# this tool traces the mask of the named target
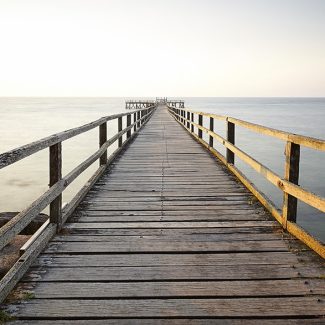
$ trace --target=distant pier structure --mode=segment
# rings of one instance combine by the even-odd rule
[[[142,109],[146,108],[160,104],[164,104],[175,108],[184,108],[184,100],[170,100],[169,101],[167,97],[156,97],[156,100],[128,100],[124,103],[126,103],[125,109]]]

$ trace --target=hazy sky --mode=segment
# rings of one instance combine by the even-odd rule
[[[0,0],[0,96],[325,96],[325,0],[33,0]]]

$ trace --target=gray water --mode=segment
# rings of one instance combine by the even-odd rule
[[[0,98],[0,119],[1,123],[0,136],[0,153],[6,151],[57,132],[84,124],[103,116],[121,112],[125,112],[124,105],[125,98]],[[290,132],[325,139],[325,98],[184,98],[186,107],[191,109],[239,118],[251,122]],[[45,191],[48,183],[48,150],[44,150],[0,171],[0,211],[20,211]],[[261,135],[237,126],[236,131],[236,144],[259,161],[280,175],[284,174],[284,141]],[[325,153],[310,149],[301,148],[300,185],[305,188],[325,198],[325,186],[324,182],[325,174]],[[98,130],[95,129],[63,143],[63,174],[67,173],[94,152],[98,147]],[[299,202],[298,209],[298,223],[311,233],[325,242],[325,225],[324,214]],[[282,202],[282,193],[239,159],[236,159],[236,165],[265,193],[281,208]],[[95,163],[64,192],[63,201],[68,202],[96,169],[99,164]],[[225,123],[221,121],[215,121],[215,132],[225,136]],[[109,136],[113,136],[117,129],[116,122],[109,122],[108,127]],[[215,147],[224,154],[226,150],[216,143]],[[208,126],[208,121],[204,121],[205,125]],[[112,146],[111,151],[116,147]]]

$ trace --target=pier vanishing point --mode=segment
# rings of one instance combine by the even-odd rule
[[[154,101],[129,101],[127,113],[108,116],[83,126],[56,134],[0,155],[0,168],[4,168],[41,150],[49,150],[50,173],[49,190],[0,228],[0,249],[6,246],[46,207],[50,207],[49,220],[21,247],[21,256],[0,282],[1,316],[12,324],[236,324],[325,324],[325,292],[324,245],[296,224],[297,199],[325,213],[325,199],[299,186],[299,159],[301,146],[325,152],[325,141],[284,132],[229,117],[192,111],[184,108],[184,102],[158,98]],[[236,127],[283,140],[285,151],[285,175],[278,175],[234,144]],[[62,175],[62,147],[64,141],[94,128],[99,128],[99,148],[94,149],[95,153],[66,175]],[[243,160],[283,192],[283,206],[280,211],[236,166],[236,159]],[[87,167],[99,160],[99,168],[68,205],[62,206],[62,193]],[[216,129],[216,122],[226,124],[226,135],[222,135]],[[226,156],[215,149],[216,142],[226,147]],[[114,136],[108,140],[108,130],[116,130]]]

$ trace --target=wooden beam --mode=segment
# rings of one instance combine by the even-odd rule
[[[107,121],[99,126],[99,148],[100,148],[106,143],[107,139]],[[105,151],[101,157],[100,156],[100,160],[99,165],[105,165],[107,161],[107,150],[105,150]]]
[[[127,115],[127,126],[128,128],[131,124],[131,114]],[[131,130],[130,128],[127,132],[127,136],[126,134],[127,139],[130,138],[131,134]]]
[[[118,132],[121,132],[122,130],[122,117],[119,117],[118,120]],[[122,147],[123,141],[122,135],[118,140],[118,147]]]
[[[198,116],[198,125],[201,126],[203,125],[203,117],[200,113]],[[198,136],[201,140],[202,136],[202,131],[199,127],[198,132]]]
[[[53,186],[62,179],[62,146],[61,142],[49,147],[51,148],[49,149],[50,157],[50,164],[49,173],[50,171],[49,180],[49,186],[51,187]],[[62,198],[62,192],[50,203],[50,223],[53,223],[57,225],[57,230],[60,230],[61,226],[61,220]]]
[[[210,119],[210,131],[213,132],[214,132],[214,118],[212,117],[208,118]],[[210,134],[209,139],[209,146],[212,147],[213,147],[213,138]]]
[[[137,128],[140,128],[140,111],[138,111],[137,114],[137,119],[138,123],[137,124]]]
[[[285,154],[286,155],[284,179],[294,184],[298,185],[299,177],[299,171],[300,149],[300,145],[292,143],[293,142],[288,141],[286,145]],[[287,221],[296,222],[297,212],[297,198],[285,192],[284,191],[283,210],[283,226],[286,230],[287,225]]]
[[[231,144],[235,144],[235,125],[227,120],[227,139]],[[234,164],[234,154],[228,147],[227,149],[226,157],[228,163]]]

